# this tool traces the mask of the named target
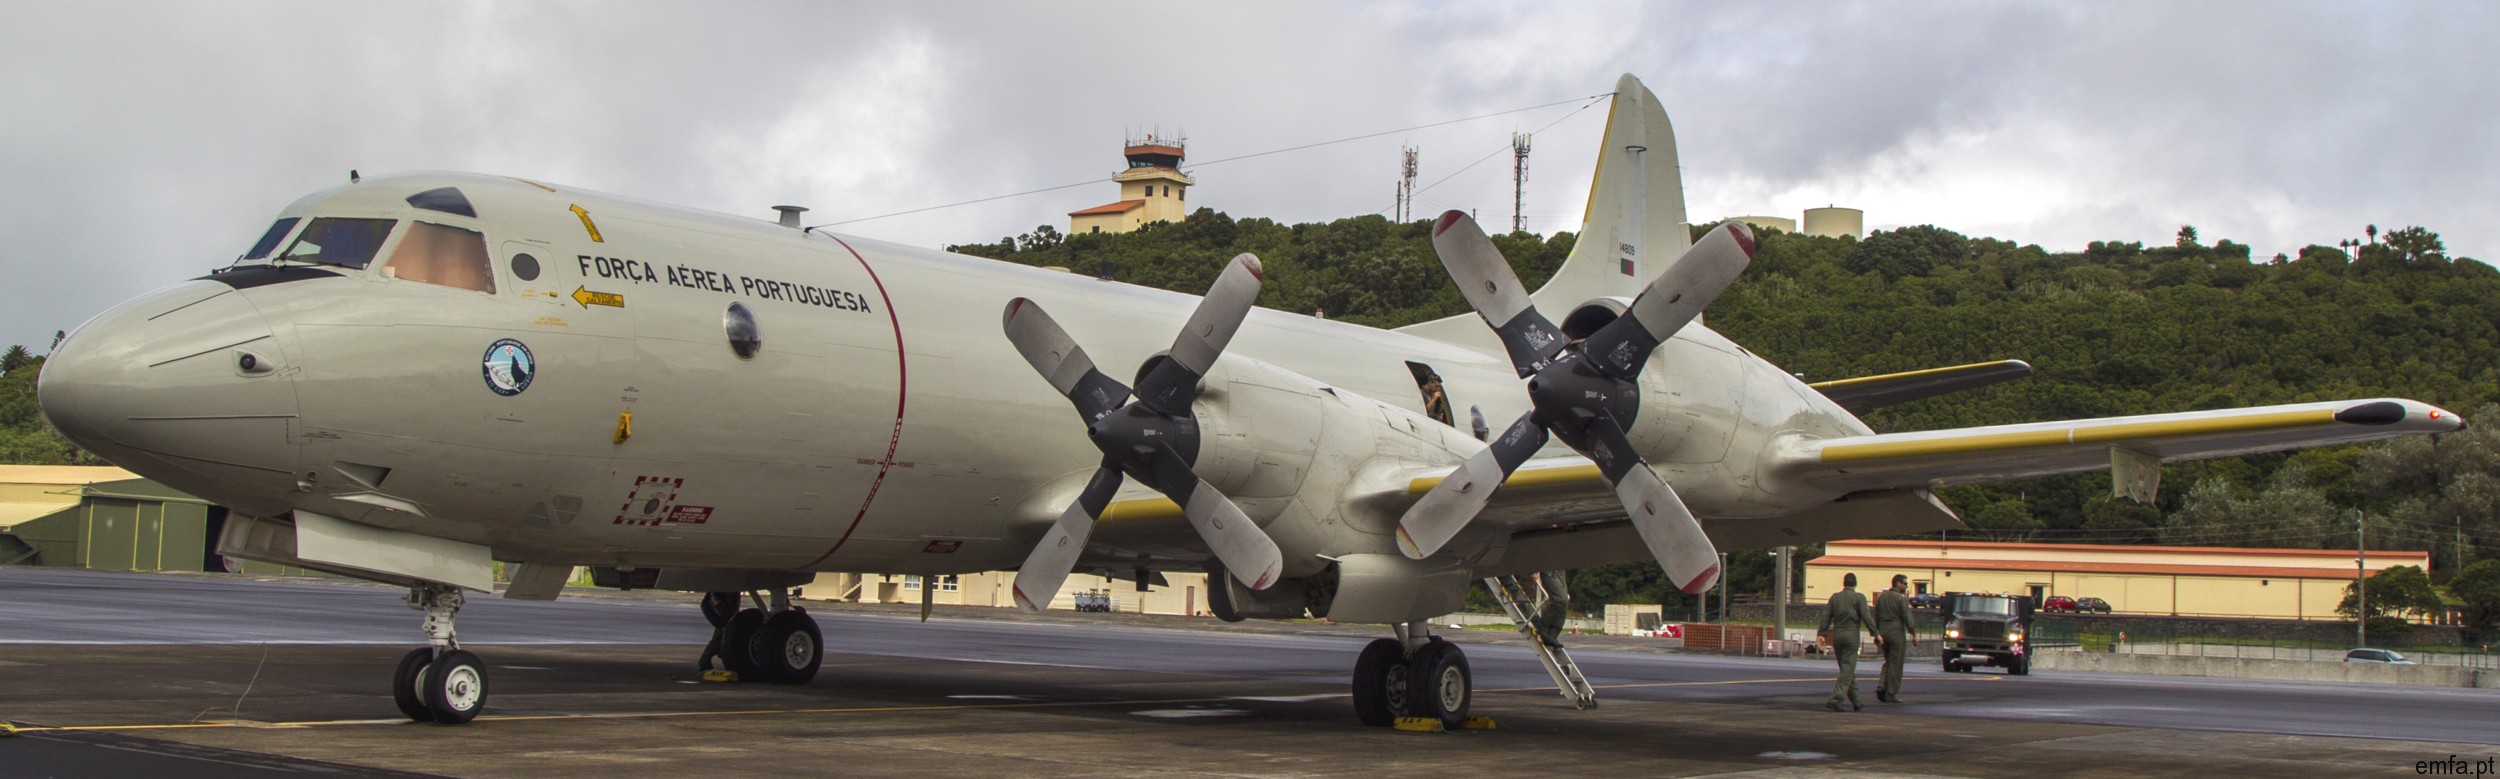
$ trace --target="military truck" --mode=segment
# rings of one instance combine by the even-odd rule
[[[2027,675],[2032,655],[2031,628],[2036,606],[2029,597],[1958,592],[1946,594],[1944,601],[1945,632],[1941,650],[1942,668],[1948,672],[1967,672],[1975,665],[1994,665],[2013,675]]]

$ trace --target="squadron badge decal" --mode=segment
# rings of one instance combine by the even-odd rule
[[[482,368],[484,380],[489,389],[501,396],[515,396],[526,390],[532,382],[536,371],[534,358],[528,347],[519,340],[506,338],[496,341],[485,352]]]

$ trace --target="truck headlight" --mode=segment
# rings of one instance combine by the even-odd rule
[[[1945,636],[1948,638],[1959,638],[1961,634],[1961,630],[1957,625],[1949,626],[1945,629]]]
[[[2008,634],[2010,639],[2015,640],[2020,640],[2024,638],[2025,634],[2025,630],[2018,626],[2010,629]]]

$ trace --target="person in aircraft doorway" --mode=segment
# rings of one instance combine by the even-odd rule
[[[1879,701],[1899,703],[1903,669],[1906,658],[1910,619],[1906,593],[1908,582],[1906,575],[1897,574],[1891,578],[1890,587],[1878,594],[1873,611],[1877,645],[1884,660],[1877,694]]]
[[[1832,692],[1826,703],[1826,708],[1835,712],[1841,711],[1840,705],[1845,698],[1853,711],[1862,710],[1855,685],[1856,667],[1861,642],[1860,635],[1874,626],[1865,597],[1855,590],[1857,582],[1854,573],[1844,574],[1843,589],[1830,597],[1819,632],[1821,639],[1829,644],[1838,665],[1838,675]]]
[[[1422,386],[1424,401],[1424,409],[1427,415],[1445,425],[1454,425],[1454,419],[1441,377],[1435,373],[1428,373]]]

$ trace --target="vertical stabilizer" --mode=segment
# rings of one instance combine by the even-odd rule
[[[1654,276],[1691,246],[1673,129],[1657,97],[1636,78],[1626,73],[1617,82],[1582,227],[1573,252],[1553,277],[1531,295],[1534,306],[1558,321],[1583,302],[1597,297],[1635,297]],[[1448,342],[1499,350],[1499,344],[1474,313],[1404,327],[1400,331]]]

